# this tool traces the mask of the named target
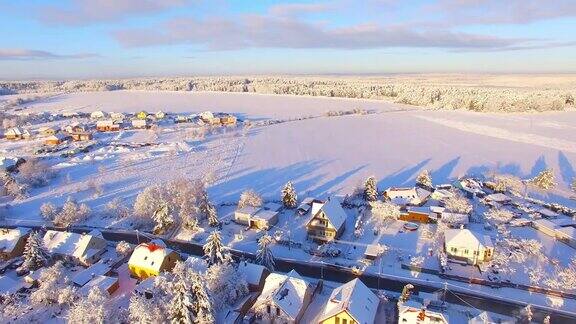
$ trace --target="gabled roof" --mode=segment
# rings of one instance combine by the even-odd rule
[[[80,258],[85,258],[90,252],[91,249],[87,248],[91,241],[96,240],[100,241],[100,245],[105,246],[106,242],[103,238],[97,235],[72,233],[73,232],[65,232],[50,230],[46,232],[43,238],[43,243],[46,249],[52,254],[57,254]]]
[[[376,315],[379,303],[379,299],[362,281],[356,278],[334,289],[326,305],[321,319],[326,319],[335,315],[343,311],[347,311],[349,315],[353,317],[359,324],[372,324]]]
[[[305,305],[304,304],[305,299],[308,292],[308,284],[294,269],[287,274],[271,273],[266,279],[262,293],[258,299],[257,304],[270,299],[278,307],[288,316],[293,319],[296,319]]]
[[[262,277],[265,275],[266,271],[264,266],[244,261],[239,263],[238,268],[238,272],[243,273],[248,284],[255,285],[260,285]]]
[[[28,228],[19,227],[14,229],[3,229],[5,228],[0,229],[0,252],[11,252],[15,248],[21,237],[29,234],[31,230]]]
[[[174,251],[169,248],[167,248],[163,242],[156,241],[152,241],[147,243],[143,243],[137,246],[134,250],[128,262],[131,265],[135,265],[144,267],[148,269],[159,271],[162,264],[166,256],[167,256]]]
[[[343,209],[340,202],[337,198],[330,198],[323,204],[322,204],[320,208],[315,212],[314,207],[319,203],[313,203],[312,218],[313,220],[319,213],[323,212],[331,224],[337,229],[338,229],[345,223],[347,216],[346,212]]]
[[[517,322],[514,318],[503,315],[491,313],[492,312],[483,311],[475,317],[469,320],[468,324],[512,324]]]
[[[476,250],[479,246],[488,247],[493,247],[490,237],[485,235],[483,236],[480,235],[467,229],[447,229],[444,233],[446,245],[465,247],[468,247],[472,250]]]

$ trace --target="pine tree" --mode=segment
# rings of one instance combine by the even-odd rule
[[[195,323],[202,324],[215,323],[215,321],[212,307],[212,303],[206,289],[206,287],[201,276],[198,274],[194,274],[192,278],[191,286],[191,290],[192,294],[195,298],[192,304],[192,310],[196,317]]]
[[[288,181],[285,185],[282,191],[282,199],[283,205],[287,208],[288,208],[292,209],[297,207],[297,194],[295,190],[291,181]]]
[[[169,310],[171,323],[176,324],[185,324],[194,323],[196,319],[193,312],[193,299],[191,295],[192,291],[188,289],[186,281],[182,276],[178,275],[175,283],[173,287],[173,296],[172,296]]]
[[[216,209],[214,205],[210,203],[207,204],[206,213],[207,217],[209,225],[209,226],[214,227],[218,226],[219,222]]]
[[[174,220],[170,212],[169,208],[167,204],[165,204],[156,210],[153,216],[153,220],[155,221],[156,225],[154,229],[154,233],[159,234],[161,234],[173,224]]]
[[[374,177],[370,177],[366,180],[364,188],[364,199],[367,201],[376,201],[378,197],[378,192],[376,186],[376,181]]]
[[[412,289],[414,289],[414,286],[411,284],[406,284],[403,288],[401,295],[398,301],[399,304],[403,303],[409,300],[410,296],[412,292]]]
[[[424,170],[417,176],[416,180],[416,184],[424,187],[431,188],[433,184],[432,183],[432,179],[429,170]]]
[[[204,252],[208,259],[208,263],[211,264],[218,263],[222,263],[225,259],[224,255],[223,250],[222,240],[219,231],[213,231],[208,237],[205,245],[203,246]]]
[[[29,236],[26,244],[24,250],[24,267],[29,270],[34,270],[38,269],[42,267],[46,264],[48,258],[47,254],[42,245],[38,232],[32,232]]]
[[[257,262],[267,268],[271,271],[274,271],[275,264],[274,257],[271,250],[272,237],[268,235],[264,235],[259,239],[258,244],[259,247],[257,253]]]
[[[546,169],[538,174],[537,176],[530,180],[530,183],[534,185],[536,187],[541,190],[546,191],[553,189],[556,185],[555,181],[555,177],[554,173],[552,169]]]

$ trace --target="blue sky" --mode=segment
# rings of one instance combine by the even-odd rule
[[[0,28],[4,31],[0,43],[0,79],[63,78],[103,78],[157,76],[183,76],[225,74],[328,74],[335,73],[360,74],[438,72],[510,72],[515,73],[554,72],[576,72],[576,0],[366,0],[309,1],[165,0],[106,0],[18,1],[0,0]]]

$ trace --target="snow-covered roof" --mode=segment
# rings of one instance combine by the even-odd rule
[[[318,204],[314,203],[313,206],[312,215],[315,216],[320,212],[324,212],[330,223],[337,229],[338,229],[345,223],[347,216],[346,212],[344,211],[338,198],[332,198],[328,199],[320,208],[315,214],[314,211],[314,206]]]
[[[512,324],[517,323],[515,319],[511,317],[503,315],[491,313],[491,312],[484,311],[479,314],[473,318],[469,320],[468,324]]]
[[[96,276],[104,275],[109,272],[111,268],[107,265],[103,263],[99,262],[79,272],[73,277],[72,282],[80,286],[83,286],[89,281]]]
[[[549,220],[545,219],[538,219],[533,221],[533,224],[538,228],[550,229],[554,229],[558,227],[556,224]]]
[[[460,224],[464,225],[469,223],[469,216],[466,214],[455,213],[449,212],[442,212],[441,214],[441,218],[444,223],[455,225]]]
[[[95,277],[91,280],[78,291],[80,295],[84,296],[88,296],[89,292],[93,287],[97,287],[106,294],[111,287],[118,283],[118,277],[112,277],[99,275]]]
[[[536,211],[539,213],[543,216],[545,217],[554,218],[559,216],[559,214],[547,208],[541,207],[543,208],[540,208]]]
[[[362,281],[356,278],[340,286],[333,290],[331,295],[326,305],[322,314],[322,319],[326,319],[335,315],[343,311],[347,311],[354,319],[358,324],[372,324],[374,321],[379,304],[379,299]]]
[[[98,126],[96,127],[103,126],[110,126],[114,125],[114,121],[112,120],[100,120],[98,121],[97,121],[96,125]]]
[[[1,156],[0,159],[0,168],[6,170],[13,169],[17,164],[19,160],[19,158],[13,157],[9,157]]]
[[[551,219],[550,221],[558,226],[564,227],[567,226],[576,226],[576,220],[566,217],[561,218]]]
[[[294,269],[287,274],[271,273],[266,279],[262,293],[257,300],[256,304],[270,299],[278,307],[287,315],[292,319],[296,319],[303,308],[305,299],[309,289],[308,284]]]
[[[488,247],[493,247],[492,241],[489,236],[485,235],[481,235],[472,231],[468,229],[447,229],[444,233],[446,245],[451,246],[466,247],[475,250],[481,247],[487,248]]]
[[[496,193],[485,196],[486,200],[501,203],[506,202],[511,200],[512,199],[508,196],[502,193]]]
[[[105,247],[106,241],[100,237],[87,234],[80,234],[71,232],[48,230],[43,238],[43,244],[50,254],[56,254],[79,258],[84,258],[92,253],[92,249],[88,247],[92,241],[97,241],[94,245],[101,246],[100,250]]]
[[[30,228],[25,228],[19,227],[14,229],[6,229],[4,228],[0,229],[0,251],[5,252],[9,252],[13,250],[16,246],[20,238],[30,233]]]
[[[282,205],[277,203],[271,202],[264,204],[263,207],[264,209],[277,212],[282,208]]]
[[[255,285],[260,285],[261,280],[266,271],[264,266],[244,261],[239,263],[238,270],[239,272],[244,274],[246,280],[248,284]]]
[[[406,187],[404,188],[392,187],[385,190],[385,195],[393,202],[401,205],[408,204],[419,204],[429,196],[430,196],[431,192],[419,187]]]
[[[242,208],[237,210],[236,209],[236,213],[242,214],[249,215],[251,216],[256,214],[260,209],[261,208],[250,206],[246,206]]]
[[[441,323],[449,323],[448,316],[443,313],[426,309],[422,304],[414,300],[409,300],[399,305],[399,316],[405,318],[412,318],[416,323],[418,314],[423,313],[424,316],[430,318],[428,319],[435,319],[434,323],[436,319]],[[428,320],[424,322],[433,322],[430,320]]]
[[[252,215],[255,219],[256,218],[268,221],[269,220],[277,216],[278,214],[278,212],[270,210],[260,209],[257,213]]]
[[[5,133],[5,135],[21,135],[25,132],[20,128],[18,127],[11,127],[13,128],[9,128]]]
[[[24,287],[24,282],[20,280],[15,280],[7,276],[1,276],[0,279],[0,291],[4,294],[13,294],[17,292],[22,288]]]
[[[67,136],[62,133],[58,133],[51,135],[47,137],[46,136],[46,140],[54,140],[61,141],[67,138]]]
[[[437,206],[430,206],[430,211],[436,213],[443,213],[445,211],[445,207]]]
[[[576,239],[576,228],[572,227],[561,227],[563,228],[558,228],[557,227],[556,232],[562,235],[563,237],[572,239]]]
[[[127,264],[133,264],[145,267],[149,269],[153,269],[159,271],[164,259],[164,258],[174,251],[166,247],[164,243],[160,244],[161,243],[156,241],[152,241],[147,243],[143,243],[137,246],[134,250]]]

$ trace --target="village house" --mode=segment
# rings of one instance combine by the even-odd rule
[[[493,204],[495,203],[500,205],[505,205],[510,203],[511,202],[511,198],[505,194],[501,193],[496,193],[485,196],[485,200],[489,203]]]
[[[43,238],[43,244],[49,254],[55,257],[82,265],[89,266],[98,261],[105,252],[107,243],[103,238],[100,232],[95,230],[87,234],[80,234],[71,232],[48,230]]]
[[[448,324],[449,322],[448,316],[438,311],[434,311],[429,309],[421,303],[415,300],[410,300],[398,305],[398,324]]]
[[[96,122],[96,129],[99,131],[103,132],[114,131],[118,131],[120,130],[120,126],[119,124],[115,124],[113,120],[101,120]]]
[[[93,139],[93,137],[92,133],[88,132],[71,132],[73,133],[69,133],[73,141],[88,141]]]
[[[77,286],[82,287],[96,276],[106,275],[111,272],[111,267],[105,263],[100,261],[74,274],[72,278],[72,282]]]
[[[311,210],[312,204],[315,200],[313,198],[307,197],[306,198],[305,197],[297,208],[297,213],[302,216],[306,214]]]
[[[352,324],[357,323],[366,324],[370,324],[374,323],[380,300],[360,279],[356,278],[340,286],[333,290],[327,303],[319,318],[319,324]]]
[[[444,232],[445,240],[445,250],[448,257],[455,260],[464,261],[469,264],[476,265],[492,259],[494,252],[494,246],[489,236],[475,233],[468,229],[449,229]]]
[[[222,114],[224,115],[220,116],[220,123],[224,125],[234,125],[237,123],[237,119],[235,116],[228,114]]]
[[[157,120],[161,120],[165,118],[166,117],[166,113],[162,111],[159,111],[155,113],[155,117]]]
[[[149,114],[145,111],[141,111],[139,112],[134,116],[138,119],[144,120],[147,119],[148,115]]]
[[[467,214],[456,213],[443,211],[440,214],[440,221],[445,224],[449,227],[454,228],[459,228],[466,227],[469,223],[469,215]]]
[[[141,279],[145,279],[152,276],[156,276],[163,272],[172,270],[177,261],[181,261],[181,258],[179,254],[171,249],[167,248],[163,241],[158,240],[154,240],[147,243],[142,243],[135,248],[128,262],[129,270],[132,276]]]
[[[6,139],[11,140],[17,140],[30,138],[30,133],[26,130],[24,130],[19,127],[12,127],[5,131],[4,136]]]
[[[110,114],[110,118],[114,123],[119,124],[123,123],[123,122],[126,117],[123,113],[115,112],[111,112]]]
[[[347,215],[343,209],[340,202],[337,198],[329,198],[325,203],[317,202],[313,202],[312,205],[311,212],[312,216],[306,225],[307,233],[308,238],[315,241],[326,242],[336,239],[344,232]]]
[[[516,319],[512,317],[485,311],[483,311],[476,316],[472,318],[468,321],[468,324],[513,324],[517,323]]]
[[[119,277],[112,277],[108,276],[98,275],[92,279],[81,288],[77,292],[82,296],[87,297],[90,291],[93,287],[97,287],[103,292],[109,293],[107,295],[112,295],[119,287]]]
[[[556,222],[546,219],[540,219],[532,221],[532,227],[541,232],[549,236],[553,237],[562,242],[576,249],[576,228],[572,226],[560,226],[559,224],[565,223],[570,224],[569,222]]]
[[[26,243],[31,231],[27,228],[18,227],[14,229],[0,228],[0,259],[4,260],[8,260],[23,254]]]
[[[252,228],[261,229],[267,229],[274,225],[278,222],[278,211],[269,210],[264,208],[260,208],[249,206],[245,207],[235,211],[234,218],[235,222],[239,224],[245,225]]]
[[[436,213],[431,212],[430,207],[408,207],[406,210],[401,212],[399,219],[404,221],[420,223],[432,223],[437,221]]]
[[[38,129],[38,133],[43,136],[49,136],[57,134],[60,130],[60,128],[55,126],[49,126],[51,127],[46,126],[45,127],[41,127]]]
[[[248,284],[249,291],[254,292],[260,292],[264,285],[266,277],[270,274],[269,270],[265,267],[261,265],[252,263],[245,261],[241,261],[238,266],[238,272],[244,274],[245,279]]]
[[[102,119],[106,117],[106,114],[102,111],[95,111],[91,113],[90,116],[91,119]]]
[[[272,273],[267,277],[262,292],[248,313],[253,319],[252,323],[283,323],[298,324],[310,301],[313,289],[311,285],[307,282],[293,269],[288,274]]]
[[[79,123],[75,122],[65,126],[63,130],[68,133],[82,132],[86,131],[85,130],[84,126]]]
[[[409,205],[416,206],[421,206],[425,204],[431,193],[425,189],[417,187],[405,188],[398,188],[392,187],[384,191],[383,195],[385,200],[388,200],[398,205],[403,206]]]
[[[133,128],[140,129],[145,129],[149,127],[148,121],[145,119],[133,119],[131,122]]]
[[[46,137],[44,141],[45,145],[58,145],[63,143],[70,138],[69,137],[69,136],[63,133],[56,133],[56,134]]]
[[[576,228],[569,226],[565,227],[560,227],[556,229],[556,238],[561,241],[570,246],[576,249]]]

